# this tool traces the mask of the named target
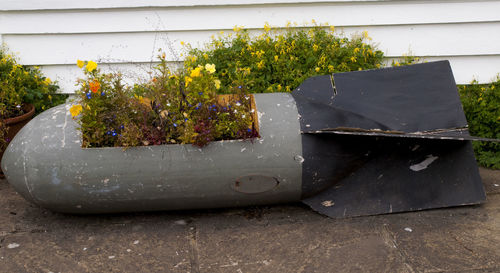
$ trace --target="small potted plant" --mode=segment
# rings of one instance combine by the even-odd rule
[[[28,67],[18,64],[14,56],[8,53],[5,48],[0,48],[0,158],[8,144],[18,132],[35,114],[61,103],[66,99],[66,95],[56,94],[58,87],[48,78],[43,76],[38,67]]]

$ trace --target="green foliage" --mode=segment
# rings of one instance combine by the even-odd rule
[[[393,60],[391,64],[393,67],[398,66],[403,66],[410,65],[414,64],[421,63],[423,60],[419,57],[414,56],[410,51],[408,54],[403,54],[403,56],[395,60]]]
[[[0,47],[0,151],[4,150],[10,140],[6,139],[8,127],[4,124],[3,120],[24,114],[26,109],[23,105],[27,103],[33,104],[37,113],[64,102],[68,95],[57,94],[58,86],[52,83],[50,79],[45,77],[37,67],[29,67],[18,64],[14,56],[8,53],[5,48]]]
[[[45,77],[37,67],[30,67],[19,65],[14,56],[8,53],[6,49],[2,48],[0,50],[0,115],[2,119],[13,117],[23,114],[22,103],[30,103],[34,105],[37,113],[64,102],[68,95],[57,94],[58,86],[52,83],[50,79]]]
[[[459,85],[458,87],[465,114],[468,122],[471,135],[488,138],[500,139],[500,76],[496,81],[490,84],[479,84],[475,80],[469,85]],[[475,152],[478,162],[483,166],[498,169],[500,169],[500,143],[484,142],[473,142]]]
[[[215,93],[220,87],[220,81],[215,74],[215,64],[206,64],[190,69],[172,72],[168,67],[163,55],[151,81],[137,84],[132,87],[124,86],[119,74],[102,74],[94,62],[83,63],[79,61],[80,68],[86,65],[84,71],[87,78],[79,80],[81,89],[77,92],[80,98],[80,103],[71,107],[70,111],[73,116],[82,115],[78,121],[83,138],[83,147],[126,147],[144,145],[157,145],[161,144],[190,143],[201,147],[212,141],[226,139],[250,138],[258,135],[251,113],[251,97],[247,93],[247,89],[241,82],[235,81],[230,87],[233,94],[233,100],[223,100]],[[242,80],[244,75],[239,75]]]
[[[214,37],[206,49],[197,49],[188,47],[188,55],[185,61],[186,68],[192,68],[205,63],[214,63],[218,68],[216,75],[222,82],[221,93],[229,93],[230,89],[224,88],[237,79],[242,70],[248,74],[247,84],[252,93],[273,92],[290,92],[310,76],[329,74],[336,72],[342,72],[378,68],[382,63],[383,53],[367,42],[370,39],[365,31],[360,36],[354,36],[350,39],[336,34],[333,27],[328,28],[320,26],[315,26],[309,29],[288,27],[283,30],[272,30],[267,24],[262,34],[256,37],[252,37],[247,30],[235,29],[236,33],[229,36]]]

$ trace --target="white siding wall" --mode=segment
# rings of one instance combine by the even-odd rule
[[[162,0],[91,0],[83,1],[49,0],[42,1],[30,0],[0,0],[0,38],[12,51],[17,53],[22,64],[41,66],[47,76],[59,81],[62,91],[68,93],[74,92],[75,78],[83,76],[75,64],[77,59],[98,61],[109,70],[122,69],[128,77],[143,76],[160,47],[166,50],[170,61],[179,61],[182,50],[180,41],[188,42],[195,46],[201,46],[219,31],[231,31],[235,25],[257,30],[267,22],[272,26],[283,27],[289,21],[301,24],[315,20],[319,23],[327,23],[336,26],[337,31],[349,34],[366,30],[388,57],[394,58],[411,51],[413,55],[420,56],[430,61],[450,59],[457,83],[469,83],[474,77],[481,82],[488,82],[500,72],[500,1],[386,1],[378,0],[366,1],[338,0],[334,1],[310,0],[214,0],[210,1],[192,0],[186,1]]]

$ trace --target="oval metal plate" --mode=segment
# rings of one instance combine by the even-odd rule
[[[268,176],[260,175],[248,175],[240,177],[236,180],[232,186],[234,190],[242,193],[253,194],[266,192],[271,190],[278,186],[279,182],[276,178]]]

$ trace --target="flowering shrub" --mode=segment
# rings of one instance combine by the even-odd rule
[[[468,122],[471,135],[488,138],[495,138],[500,139],[500,77],[490,84],[479,84],[475,80],[469,85],[459,85],[458,87],[465,114]],[[486,142],[482,142],[474,141],[473,145],[478,162],[482,165],[491,168],[500,169],[500,143]]]
[[[13,56],[7,53],[5,49],[0,49],[0,115],[3,119],[17,116],[23,114],[22,103],[33,103],[38,113],[39,112],[61,103],[65,100],[67,96],[56,94],[58,86],[52,83],[50,79],[43,76],[40,70],[36,67],[33,68],[19,65]]]
[[[192,68],[205,63],[214,63],[218,68],[216,74],[222,81],[221,93],[227,93],[232,92],[224,87],[238,78],[239,74],[243,71],[249,74],[247,84],[253,93],[270,92],[288,92],[294,89],[306,79],[312,76],[330,74],[334,72],[342,72],[377,68],[382,65],[383,53],[368,43],[370,39],[366,31],[359,36],[354,36],[350,39],[336,34],[333,26],[329,28],[317,26],[308,29],[287,27],[283,30],[275,30],[266,24],[261,35],[252,38],[247,30],[236,27],[234,29],[235,33],[225,36],[213,37],[211,43],[204,49],[191,48],[187,45],[188,53],[185,62],[185,67]]]
[[[251,96],[247,94],[247,87],[243,85],[244,73],[240,74],[240,81],[233,81],[228,89],[234,94],[232,99],[225,99],[217,96],[216,92],[221,86],[221,82],[216,75],[216,65],[208,63],[185,70],[173,72],[168,68],[164,55],[161,55],[159,65],[155,68],[153,80],[130,87],[123,85],[119,74],[103,74],[94,62],[77,61],[77,65],[84,70],[86,78],[79,80],[80,89],[77,93],[80,98],[80,104],[73,105],[69,110],[74,117],[81,115],[78,121],[83,138],[83,147],[89,147],[154,145],[174,143],[190,143],[201,147],[212,141],[226,139],[250,138],[258,136],[251,109]]]
[[[5,139],[8,128],[2,121],[6,119],[22,115],[26,109],[22,104],[29,103],[34,105],[37,113],[64,102],[68,95],[57,94],[58,86],[52,83],[50,79],[43,76],[40,70],[36,67],[29,67],[18,64],[14,56],[8,53],[6,49],[0,47],[0,151],[3,151],[7,144],[11,140]]]

